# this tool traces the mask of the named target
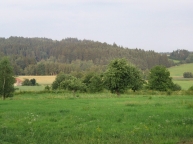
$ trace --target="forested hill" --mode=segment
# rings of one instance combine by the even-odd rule
[[[10,56],[14,69],[16,75],[26,74],[27,75],[47,75],[56,74],[61,71],[67,72],[68,73],[72,71],[78,71],[92,69],[101,69],[110,62],[110,60],[117,58],[125,58],[129,61],[143,70],[151,68],[156,65],[164,65],[167,67],[173,66],[173,63],[167,59],[169,58],[164,54],[160,54],[153,51],[146,51],[139,49],[131,49],[120,47],[115,44],[111,45],[104,43],[87,40],[79,40],[75,38],[70,38],[64,39],[60,41],[56,41],[51,39],[43,38],[33,38],[13,37],[8,38],[0,38],[0,56]]]

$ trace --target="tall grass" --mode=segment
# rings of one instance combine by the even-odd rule
[[[189,143],[193,142],[193,110],[192,106],[193,102],[192,96],[179,96],[173,95],[169,96],[163,95],[150,95],[137,95],[125,94],[120,97],[109,93],[87,94],[77,93],[76,98],[70,93],[65,92],[63,93],[44,93],[40,94],[36,93],[25,93],[17,95],[10,100],[0,101],[0,143],[12,143],[16,144],[27,143],[55,144],[62,143],[75,143],[73,144],[86,143],[137,143]]]

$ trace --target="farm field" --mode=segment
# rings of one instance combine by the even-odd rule
[[[33,78],[37,80],[35,81],[41,85],[48,85],[52,84],[56,77],[57,76],[18,76],[17,78],[21,79],[23,81],[25,79],[33,79]]]
[[[193,143],[193,101],[192,96],[164,96],[159,95],[155,96],[150,96],[146,95],[142,96],[127,95],[125,94],[118,98],[117,96],[109,93],[89,94],[77,94],[78,97],[73,97],[71,93],[59,93],[61,94],[45,93],[40,94],[32,93],[16,94],[11,100],[9,99],[4,101],[0,100],[0,143],[12,143],[16,144],[27,143],[55,144],[62,143],[78,144],[89,143],[118,143],[122,144],[131,143],[145,143],[149,144],[170,143]]]

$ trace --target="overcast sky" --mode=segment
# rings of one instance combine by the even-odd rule
[[[185,49],[193,51],[193,0],[67,0],[0,0],[0,37],[4,37],[7,38],[11,36],[34,37],[43,37],[50,38],[54,40],[60,40],[69,37],[77,38],[82,40],[85,39],[104,42],[111,44],[115,43],[121,46],[131,48],[140,48],[146,50],[153,50],[157,52],[170,52],[179,49]]]

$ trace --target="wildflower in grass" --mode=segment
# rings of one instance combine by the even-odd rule
[[[167,120],[166,119],[166,123],[169,123],[171,121]]]
[[[98,126],[96,129],[97,132],[101,132],[102,131],[100,127]]]

